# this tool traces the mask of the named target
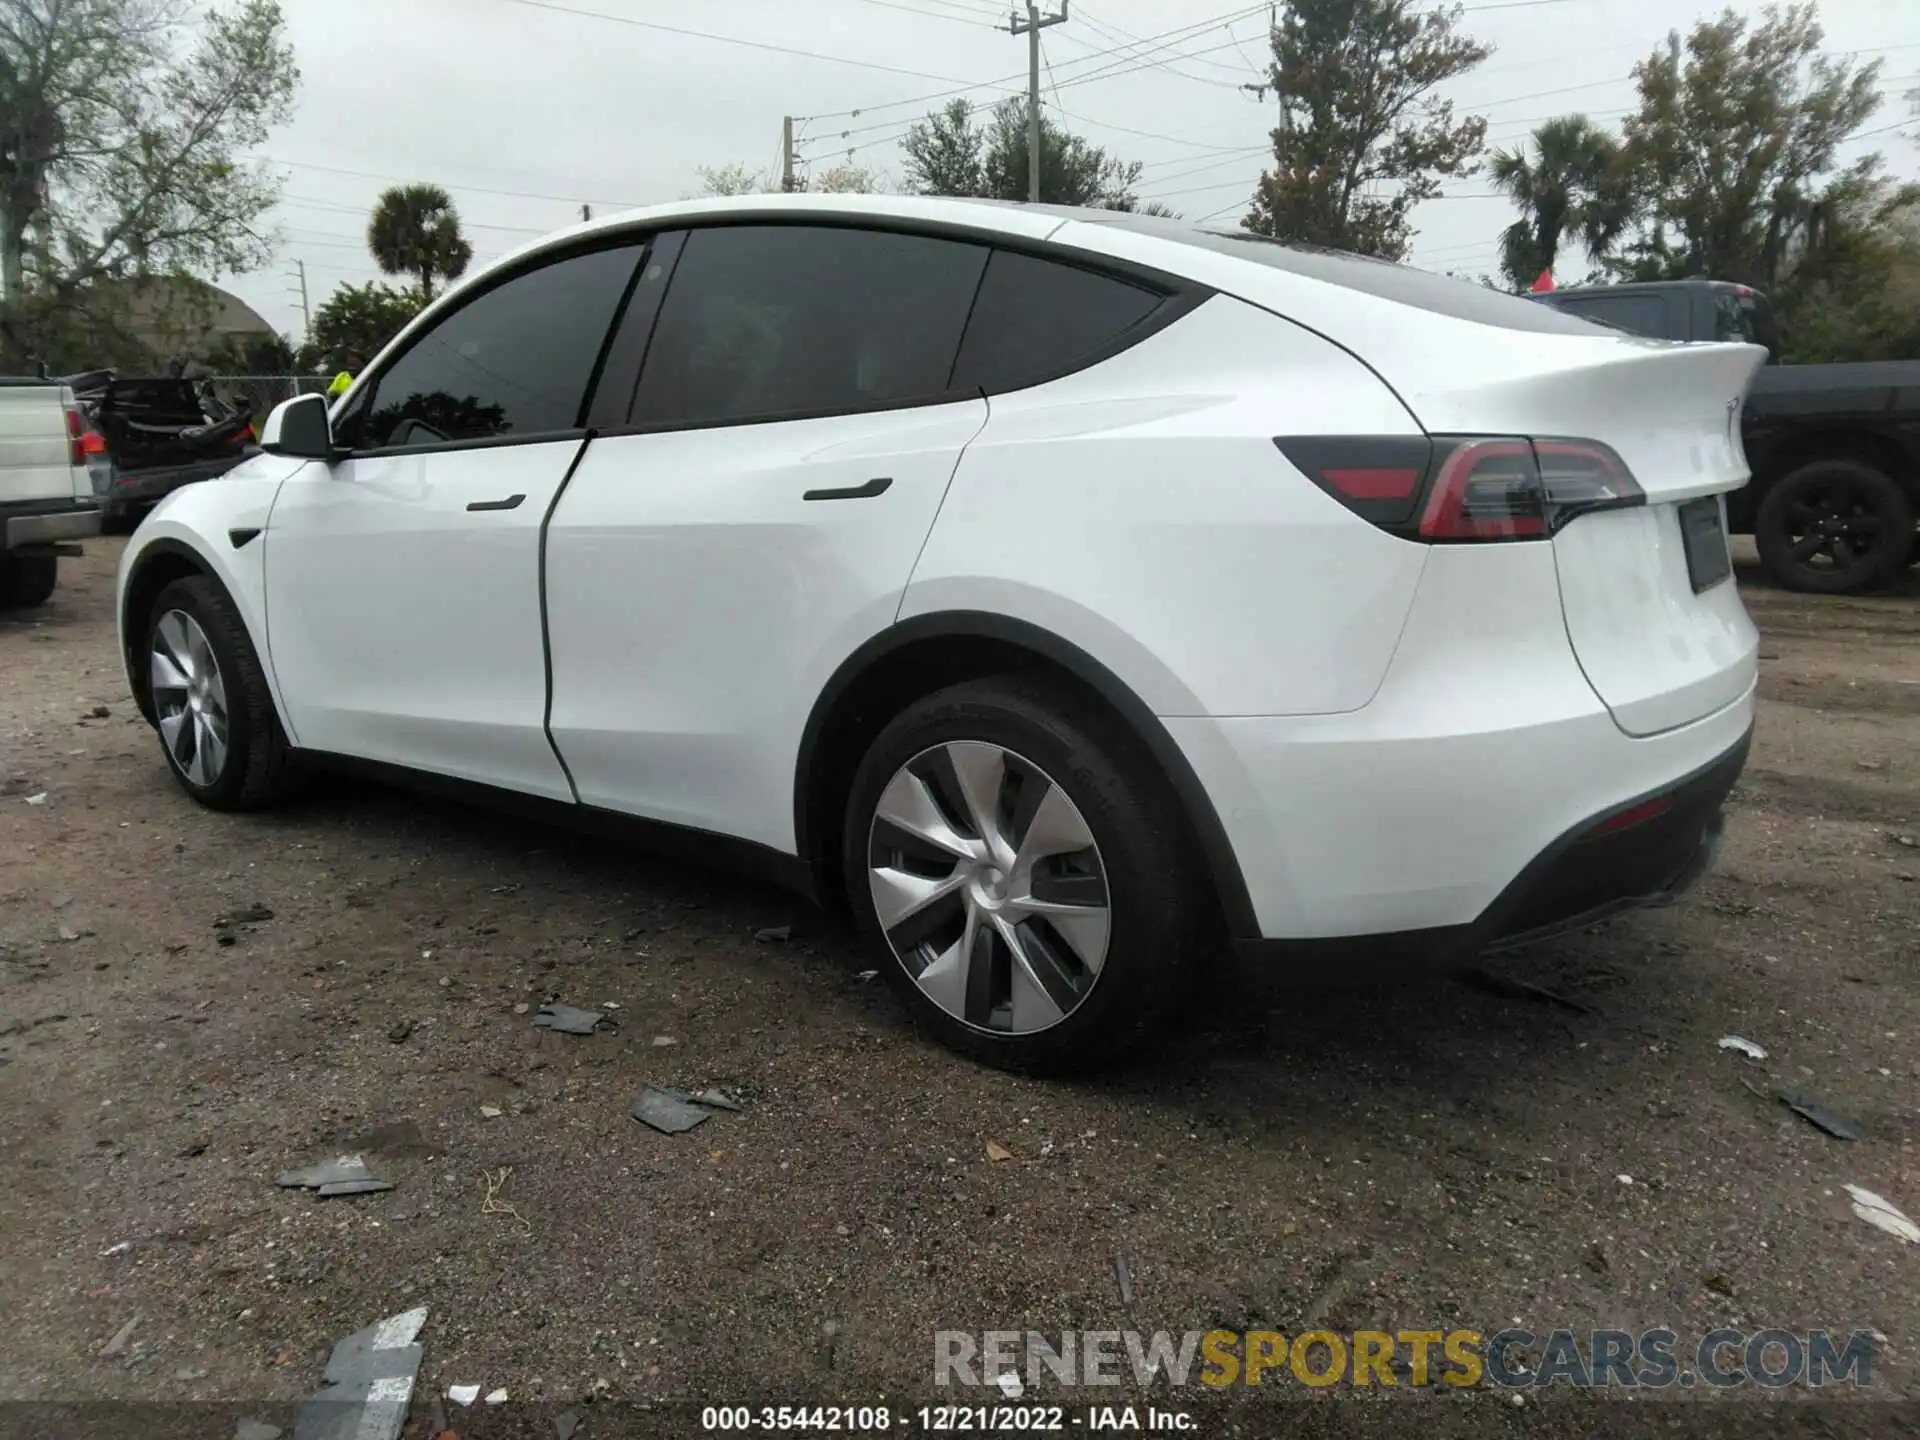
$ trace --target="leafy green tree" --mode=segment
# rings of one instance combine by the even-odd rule
[[[47,353],[56,335],[86,328],[117,280],[147,276],[245,272],[268,261],[272,248],[263,221],[279,196],[278,180],[246,158],[289,114],[299,78],[277,0],[247,0],[206,11],[188,26],[174,0],[3,0],[0,17],[0,362],[14,370]]]
[[[419,293],[372,282],[362,286],[342,285],[315,312],[309,336],[298,357],[301,370],[334,373],[344,369],[357,373],[425,307]]]
[[[982,124],[974,107],[962,97],[911,126],[902,142],[908,188],[915,193],[1021,201],[1028,198],[1030,156],[1027,106],[1022,99],[1008,99],[986,113]],[[1041,116],[1041,203],[1132,210],[1140,204],[1133,192],[1143,166],[1108,155],[1105,149],[1069,132],[1044,111]]]
[[[701,168],[697,172],[702,180],[701,196],[724,197],[780,192],[779,180],[766,172],[754,170],[738,161],[726,166]],[[878,193],[882,188],[881,178],[870,168],[845,163],[794,177],[795,192],[832,193]]]
[[[1625,122],[1626,155],[1633,172],[1641,216],[1610,271],[1620,278],[1670,278],[1704,275],[1774,291],[1791,273],[1817,225],[1832,225],[1871,208],[1882,160],[1877,153],[1840,165],[1838,147],[1879,108],[1879,61],[1862,66],[1820,54],[1823,35],[1813,5],[1769,6],[1758,25],[1731,10],[1696,25],[1684,41],[1677,31],[1635,68],[1640,107]]]
[[[1488,170],[1493,183],[1508,194],[1522,215],[1501,235],[1502,269],[1511,289],[1526,290],[1542,272],[1552,270],[1565,238],[1576,237],[1592,257],[1604,256],[1632,217],[1632,199],[1619,141],[1578,114],[1545,121],[1531,136],[1531,158],[1526,144],[1493,153]]]
[[[1269,82],[1280,99],[1280,122],[1271,133],[1275,160],[1259,181],[1243,226],[1258,234],[1399,260],[1408,252],[1413,207],[1441,193],[1441,179],[1472,174],[1484,144],[1486,121],[1481,117],[1456,118],[1452,104],[1435,91],[1483,62],[1492,49],[1460,32],[1461,8],[1427,11],[1412,0],[1285,0],[1272,31]]]
[[[474,254],[471,245],[462,234],[458,213],[448,192],[437,185],[416,183],[387,189],[376,204],[367,233],[369,250],[385,274],[419,278],[422,303],[433,299],[435,279],[451,282],[463,275]]]

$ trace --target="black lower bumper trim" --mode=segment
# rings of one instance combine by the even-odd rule
[[[1271,939],[1235,941],[1235,957],[1245,963],[1284,966],[1292,974],[1471,963],[1486,954],[1513,949],[1584,927],[1625,910],[1670,905],[1712,868],[1724,840],[1723,804],[1746,763],[1751,743],[1751,729],[1735,745],[1698,772],[1584,821],[1550,845],[1471,924],[1383,934],[1297,940]]]

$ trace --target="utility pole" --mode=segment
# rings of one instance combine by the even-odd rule
[[[1034,0],[1026,0],[1026,14],[1023,19],[1016,11],[1010,18],[1010,33],[1015,35],[1026,34],[1029,39],[1029,124],[1028,129],[1029,151],[1029,203],[1037,203],[1040,198],[1041,152],[1040,100],[1040,32],[1045,28],[1068,21],[1069,0],[1060,0],[1059,13],[1042,16]]]
[[[304,335],[311,336],[312,320],[306,274],[305,260],[296,260],[300,303],[303,317]]]
[[[789,193],[794,190],[794,165],[793,116],[783,116],[781,155],[781,191]]]

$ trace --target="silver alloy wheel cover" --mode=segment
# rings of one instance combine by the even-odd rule
[[[196,619],[185,610],[173,609],[163,614],[154,629],[150,660],[150,688],[164,748],[172,765],[194,786],[204,789],[219,781],[228,759],[230,737],[228,700],[224,680],[206,634]]]
[[[1084,1002],[1101,972],[1110,945],[1111,917],[1104,864],[1086,819],[1065,790],[1029,759],[997,745],[961,740],[927,748],[900,767],[882,792],[869,825],[869,889],[878,921],[897,959],[922,992],[950,1015],[982,1033],[1007,1036],[1032,1035],[1058,1024]]]

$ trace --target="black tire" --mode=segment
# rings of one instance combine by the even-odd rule
[[[1043,1072],[1082,1071],[1113,1062],[1177,1024],[1187,996],[1187,977],[1219,929],[1173,792],[1143,748],[1100,708],[1068,688],[1037,677],[1007,675],[956,685],[919,700],[896,717],[875,740],[853,778],[843,832],[843,860],[851,907],[877,963],[920,1022],[953,1049],[996,1066]],[[964,740],[994,745],[1039,769],[1071,799],[1095,844],[1095,890],[1109,907],[1105,957],[1063,1017],[1047,1027],[1017,1034],[952,1013],[923,991],[883,930],[869,883],[875,815],[887,786],[908,763]],[[999,799],[1010,833],[1020,834],[1016,800],[1022,776],[1011,767]],[[1011,982],[1011,957],[996,939],[993,983]],[[1001,1028],[1010,1023],[1011,1008],[997,1017]]]
[[[1762,565],[1771,578],[1786,589],[1808,593],[1851,594],[1885,587],[1896,579],[1913,545],[1915,518],[1913,503],[1896,481],[1874,466],[1850,458],[1814,461],[1784,475],[1766,491],[1755,520],[1755,539]]]
[[[226,696],[226,755],[222,767],[210,783],[197,783],[162,735],[162,748],[175,779],[190,796],[212,810],[241,811],[268,807],[292,793],[300,777],[297,761],[279,724],[259,658],[236,607],[222,587],[208,576],[193,576],[170,583],[159,594],[144,626],[145,646],[139,661],[150,668],[161,620],[174,610],[183,612],[197,623],[213,654]],[[161,695],[153,696],[156,716],[162,711]]]
[[[0,603],[10,607],[34,607],[46,603],[57,586],[58,561],[55,555],[13,555],[0,555]]]

